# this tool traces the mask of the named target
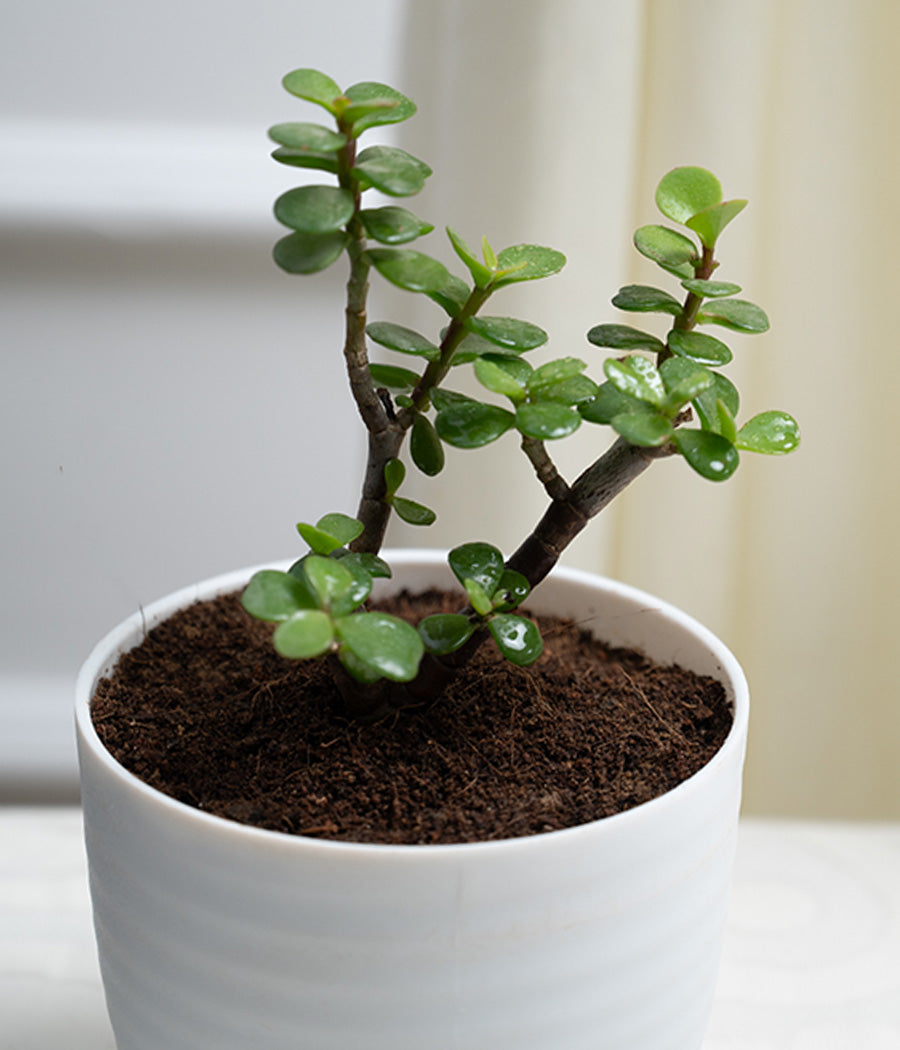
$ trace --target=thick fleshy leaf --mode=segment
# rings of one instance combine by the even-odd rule
[[[800,433],[798,423],[787,413],[773,410],[761,413],[751,418],[739,431],[735,442],[738,448],[750,451],[768,454],[786,454],[797,448],[800,443]]]
[[[451,317],[456,317],[461,312],[469,298],[470,292],[468,285],[460,278],[447,271],[447,276],[443,285],[427,293],[428,297],[438,304]]]
[[[450,282],[450,275],[443,264],[429,256],[409,249],[374,248],[367,251],[366,255],[380,275],[398,287],[408,291],[425,293],[432,296],[443,291]]]
[[[688,291],[702,297],[717,298],[733,296],[741,292],[741,286],[733,283],[698,279],[688,279],[681,282],[682,286]]]
[[[322,271],[334,263],[340,256],[349,242],[349,236],[344,230],[330,233],[320,234],[291,233],[277,242],[273,250],[273,258],[279,267],[289,273],[306,275]]]
[[[492,617],[488,624],[488,628],[503,656],[511,663],[517,666],[527,666],[535,662],[542,653],[543,645],[539,630],[533,622],[523,617],[511,614],[501,613]]]
[[[624,412],[634,411],[645,403],[621,392],[613,383],[607,382],[600,385],[594,398],[577,406],[579,412],[586,421],[602,425],[610,424],[615,417]]]
[[[423,357],[427,360],[432,361],[437,360],[440,354],[439,348],[424,336],[413,330],[390,322],[373,322],[367,326],[366,330],[369,338],[380,345],[401,353]]]
[[[357,136],[370,127],[391,124],[407,120],[416,113],[417,107],[413,101],[395,89],[385,84],[367,81],[358,83],[348,88],[345,95],[361,114],[363,107],[376,101],[381,104],[366,115],[354,116],[354,112],[349,106],[344,116],[352,119],[353,133]],[[384,103],[391,104],[385,108]]]
[[[714,323],[736,331],[747,333],[762,333],[770,328],[768,317],[760,307],[748,301],[730,298],[719,300],[714,300],[705,304],[698,316],[699,323]]]
[[[376,188],[388,195],[401,197],[414,195],[422,189],[432,170],[427,164],[398,147],[380,146],[372,146],[362,151],[357,158],[353,173],[364,185]]]
[[[347,672],[356,680],[365,684],[374,684],[382,679],[381,673],[375,668],[361,660],[345,645],[341,645],[338,650],[338,657]]]
[[[304,582],[287,573],[276,570],[262,570],[254,574],[242,594],[241,600],[243,608],[251,615],[259,619],[274,622],[285,621],[300,610],[315,608],[317,604],[315,597]]]
[[[498,407],[466,398],[439,410],[435,422],[436,430],[440,438],[447,443],[457,448],[470,449],[482,447],[494,441],[515,425],[515,417],[511,412]]]
[[[686,166],[676,168],[666,174],[658,185],[655,198],[659,210],[670,219],[683,225],[698,212],[722,202],[722,188],[718,179],[711,172],[699,167]]]
[[[345,596],[354,586],[354,574],[338,560],[317,555],[311,555],[305,559],[303,569],[310,586],[318,598],[321,605],[327,607],[333,602]]]
[[[304,68],[292,71],[282,78],[282,86],[291,94],[322,106],[333,114],[337,111],[335,100],[342,96],[341,89],[335,81],[326,75],[314,69]]]
[[[525,384],[521,382],[499,364],[486,358],[479,358],[474,361],[474,372],[480,383],[487,389],[493,392],[507,397],[515,403],[519,403],[525,400],[526,396]]]
[[[599,388],[597,384],[587,376],[578,374],[557,381],[530,387],[530,396],[532,400],[551,401],[574,406],[591,400],[596,397]]]
[[[310,169],[323,170],[336,175],[339,170],[339,166],[336,154],[329,152],[315,152],[310,150],[296,149],[285,147],[279,147],[271,153],[272,158],[281,163],[289,166]]]
[[[411,525],[418,526],[429,526],[435,522],[437,515],[433,510],[415,501],[395,496],[391,504],[394,510],[402,520]]]
[[[448,654],[460,648],[474,634],[475,626],[464,614],[434,614],[423,619],[418,625],[418,630],[427,650],[437,654]]]
[[[494,609],[502,612],[511,611],[519,606],[527,597],[531,589],[530,585],[526,577],[515,570],[505,569],[498,585],[491,597],[492,604]]]
[[[739,456],[737,450],[726,438],[712,431],[680,428],[675,431],[673,439],[680,452],[695,471],[708,480],[719,481],[725,480],[733,474],[739,465]]]
[[[476,287],[485,289],[493,279],[494,271],[480,258],[476,254],[462,237],[449,226],[445,229],[455,252],[470,272]]]
[[[269,137],[277,144],[291,149],[309,152],[316,154],[335,153],[346,146],[347,140],[343,134],[318,124],[305,122],[278,123],[269,129]]]
[[[298,532],[315,554],[327,556],[344,546],[344,542],[328,532],[308,523],[300,522],[296,526]]]
[[[629,285],[621,288],[619,292],[612,298],[612,305],[620,309],[633,312],[658,312],[679,316],[682,311],[682,305],[672,296],[663,290],[648,286],[636,285]]]
[[[728,409],[726,403],[721,399],[717,399],[717,411],[718,425],[716,429],[718,433],[731,443],[736,445],[737,433],[737,429],[734,418]]]
[[[338,559],[355,574],[360,571],[365,571],[371,578],[390,578],[392,574],[388,563],[376,555],[366,552],[336,552],[334,556]]]
[[[516,412],[516,427],[525,436],[541,440],[551,440],[560,439],[571,434],[581,426],[582,418],[577,410],[565,404],[551,401],[543,401],[536,403],[519,405]]]
[[[640,253],[655,262],[664,269],[679,276],[692,277],[695,271],[693,264],[700,257],[694,242],[679,232],[660,225],[648,225],[639,228],[634,234],[634,245]]]
[[[279,625],[273,636],[273,646],[281,656],[291,659],[306,659],[323,655],[330,649],[334,641],[334,627],[330,616],[321,610],[307,610],[299,612]]]
[[[720,400],[725,404],[732,417],[737,417],[740,406],[740,399],[738,390],[730,380],[718,373],[712,373],[713,379],[713,384],[697,396],[692,403],[704,430],[718,432],[718,404]]]
[[[729,363],[733,357],[731,350],[728,346],[716,338],[706,334],[694,331],[682,331],[674,329],[668,333],[667,342],[670,349],[677,355],[701,365],[721,366]]]
[[[463,581],[464,588],[472,608],[479,617],[487,617],[491,612],[493,607],[489,594],[478,580],[468,578]]]
[[[689,359],[680,357],[672,357],[662,363],[659,370],[664,382],[667,394],[666,399],[666,410],[671,414],[675,413],[688,402],[693,400],[714,384],[714,375],[702,366]]]
[[[637,355],[630,355],[622,360],[609,359],[604,362],[604,371],[609,381],[622,393],[659,407],[665,402],[665,389],[661,376],[653,363],[647,358]]]
[[[395,366],[380,364],[370,364],[369,371],[376,386],[381,386],[396,390],[413,390],[419,381],[419,376],[411,370]]]
[[[325,234],[339,230],[347,224],[354,211],[354,198],[349,191],[337,187],[312,185],[289,190],[277,199],[274,206],[274,213],[279,222],[301,233],[314,234]]]
[[[337,619],[335,625],[338,637],[351,651],[356,658],[376,670],[383,676],[396,681],[408,681],[415,677],[425,647],[417,631],[403,620],[381,612],[364,612]]]
[[[522,352],[544,345],[548,339],[548,335],[542,328],[529,322],[507,317],[480,317],[476,316],[466,321],[466,328],[499,347]]]
[[[655,447],[663,444],[673,436],[673,426],[665,416],[645,405],[644,409],[622,413],[616,416],[612,421],[613,429],[630,444],[645,447]]]
[[[662,351],[664,344],[656,337],[627,325],[617,324],[602,324],[594,327],[587,333],[587,340],[596,346],[624,350],[646,350],[654,352]]]
[[[384,471],[384,476],[386,488],[386,497],[389,501],[400,487],[405,479],[406,473],[406,468],[402,461],[396,458],[392,458],[385,464]]]
[[[475,541],[458,546],[448,553],[449,566],[459,582],[464,585],[466,579],[472,579],[478,582],[489,596],[493,594],[499,585],[505,570],[502,553],[495,546],[483,542]]]
[[[579,375],[587,368],[586,362],[573,357],[566,357],[551,361],[541,365],[535,369],[529,380],[529,391],[537,391],[542,387],[550,386]]]
[[[373,209],[363,209],[360,213],[360,218],[368,236],[382,244],[395,245],[407,243],[432,231],[434,226],[421,220],[410,211],[398,206],[385,206]]]
[[[412,459],[418,469],[428,476],[435,476],[440,473],[444,466],[445,458],[443,446],[431,421],[425,415],[417,414],[412,425],[410,439],[410,451]]]
[[[324,515],[317,523],[317,527],[324,532],[328,533],[340,541],[341,545],[347,545],[362,534],[364,530],[362,522],[355,518],[339,512],[334,512]]]
[[[697,213],[685,222],[688,227],[697,233],[705,247],[713,249],[721,232],[746,206],[748,202],[744,200],[730,200],[705,209]]]
[[[495,287],[499,288],[517,282],[544,278],[559,272],[565,264],[566,258],[562,253],[552,249],[536,245],[522,244],[503,249],[498,255],[498,275],[494,282]]]

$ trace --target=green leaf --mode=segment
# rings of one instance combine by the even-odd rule
[[[391,505],[401,519],[409,524],[417,526],[429,526],[435,522],[437,516],[434,511],[419,503],[396,495],[392,500]]]
[[[345,110],[344,117],[352,122],[354,136],[358,136],[368,128],[396,123],[407,120],[416,113],[417,108],[414,102],[397,90],[385,84],[374,82],[360,82],[347,89],[344,96],[351,100],[352,105]]]
[[[476,629],[467,616],[460,614],[435,614],[422,619],[417,628],[426,648],[430,651],[442,655],[456,651],[469,639]]]
[[[517,666],[527,666],[535,662],[541,655],[543,648],[542,640],[537,626],[531,621],[523,617],[510,614],[497,614],[488,622],[488,628],[503,656],[511,663]]]
[[[341,645],[338,650],[338,656],[341,663],[349,674],[358,681],[367,684],[374,684],[382,679],[381,673],[375,668],[361,660],[345,645]]]
[[[355,579],[353,572],[338,560],[313,554],[306,558],[303,564],[304,573],[321,606],[326,607],[348,594],[354,587]]]
[[[442,263],[424,254],[409,249],[373,248],[366,251],[366,256],[381,276],[402,289],[414,292],[421,292],[433,296],[443,291],[450,282],[450,275]]]
[[[333,154],[345,147],[347,143],[347,137],[340,133],[318,124],[302,122],[279,123],[270,128],[268,134],[274,142],[284,147],[314,154]]]
[[[344,250],[349,241],[349,236],[343,230],[331,233],[319,234],[291,233],[277,242],[273,250],[273,258],[279,267],[289,273],[306,275],[322,271],[334,263]]]
[[[282,78],[282,86],[291,94],[322,106],[333,114],[337,114],[336,100],[341,97],[342,93],[336,82],[326,75],[313,69],[304,68],[292,71]]]
[[[285,165],[307,169],[323,170],[335,175],[339,174],[339,166],[337,157],[334,153],[316,152],[308,150],[293,149],[285,147],[280,147],[271,153],[273,159]]]
[[[686,225],[697,233],[705,247],[711,250],[715,247],[718,238],[722,231],[746,206],[748,202],[744,200],[730,200],[705,209],[697,213],[686,221]]]
[[[688,279],[681,282],[682,286],[688,291],[703,297],[716,298],[733,296],[740,293],[742,289],[738,284],[697,279]]]
[[[698,323],[714,323],[740,332],[751,333],[762,333],[770,328],[768,317],[758,305],[742,300],[729,298],[706,303],[698,316]]]
[[[415,372],[401,367],[379,364],[370,364],[369,370],[373,380],[376,385],[398,390],[414,389],[420,378]]]
[[[432,423],[425,415],[417,414],[413,420],[410,439],[410,451],[412,459],[418,469],[428,476],[435,476],[441,472],[445,463],[445,456],[442,444]]]
[[[339,540],[341,545],[347,545],[363,533],[364,529],[362,522],[351,516],[337,512],[324,515],[317,523],[317,528]]]
[[[498,288],[517,282],[544,278],[559,272],[565,264],[566,258],[562,253],[550,248],[527,244],[521,244],[504,249],[498,255],[498,273],[493,285]]]
[[[447,271],[446,279],[443,285],[426,294],[443,309],[451,317],[456,317],[461,312],[469,298],[469,289],[467,285],[462,279]]]
[[[665,400],[665,388],[659,372],[650,360],[639,355],[630,355],[622,360],[609,359],[604,362],[604,371],[608,379],[622,393],[658,407],[662,406]]]
[[[439,409],[435,422],[436,430],[441,439],[454,447],[468,449],[478,448],[491,443],[515,425],[515,416],[507,410],[470,399],[465,398],[461,401]],[[437,404],[433,395],[432,400]]]
[[[647,225],[639,228],[634,235],[634,245],[640,253],[655,262],[664,269],[679,276],[694,276],[694,264],[700,257],[694,242],[679,232],[660,225]]]
[[[671,414],[677,413],[687,402],[692,401],[715,383],[713,374],[702,366],[687,358],[673,357],[663,362],[659,370],[664,382],[667,394],[665,408]]]
[[[538,393],[542,387],[550,387],[581,374],[586,368],[586,362],[573,357],[565,357],[545,363],[534,370],[529,380],[529,392]]]
[[[454,230],[448,226],[446,230],[449,239],[454,250],[469,271],[477,288],[483,289],[489,285],[493,278],[493,272],[473,251],[464,239]]]
[[[300,610],[316,607],[315,597],[304,583],[288,573],[275,570],[262,570],[254,574],[242,594],[242,606],[251,615],[259,619],[272,622],[285,621]]]
[[[722,202],[722,188],[720,182],[711,172],[699,167],[684,166],[676,168],[665,175],[658,185],[656,193],[656,202],[659,209],[670,220],[683,224],[698,212]]]
[[[717,481],[725,480],[733,474],[739,465],[739,455],[734,446],[720,434],[711,431],[681,428],[675,431],[673,439],[680,452],[695,471],[708,480]]]
[[[372,578],[390,578],[392,574],[388,563],[376,555],[366,552],[355,552],[344,551],[335,553],[334,557],[338,558],[355,575],[360,571],[365,572]]]
[[[582,418],[577,410],[565,404],[551,401],[544,401],[536,403],[519,405],[516,412],[516,427],[525,436],[541,440],[555,440],[568,436],[580,427]]]
[[[679,317],[683,309],[681,305],[673,296],[663,290],[647,286],[637,285],[629,285],[621,288],[617,294],[612,300],[612,305],[623,310],[635,312],[642,312],[667,313]]]
[[[645,403],[621,392],[610,381],[599,386],[596,396],[591,400],[578,405],[578,411],[586,421],[597,424],[610,424],[616,416],[625,412],[635,411]]]
[[[331,618],[327,613],[319,610],[300,611],[277,627],[273,636],[273,646],[281,656],[291,659],[303,659],[321,656],[331,648],[334,640],[334,630]]]
[[[474,579],[467,578],[463,582],[468,597],[471,605],[476,614],[482,618],[488,616],[491,612],[493,607],[490,597],[481,583]]]
[[[366,331],[370,339],[382,346],[401,353],[423,357],[429,361],[436,361],[440,356],[440,349],[424,336],[413,330],[390,322],[373,322],[367,326]]]
[[[719,340],[709,335],[693,331],[682,331],[674,329],[668,333],[667,342],[669,347],[675,354],[698,364],[718,366],[728,364],[733,358],[730,348]]]
[[[389,679],[396,681],[408,681],[415,677],[424,649],[423,642],[415,628],[396,617],[380,612],[364,612],[336,619],[335,624],[338,637],[346,645],[356,658]]]
[[[519,352],[527,351],[543,345],[548,341],[548,334],[537,325],[524,321],[506,317],[472,317],[465,323],[468,329],[497,346]]]
[[[798,423],[787,413],[773,410],[761,413],[751,418],[739,431],[735,443],[738,448],[754,452],[777,455],[790,453],[800,445],[800,433]]]
[[[503,612],[510,611],[518,607],[527,597],[531,589],[529,582],[525,576],[515,570],[505,569],[498,585],[491,597],[492,605],[495,610]]]
[[[299,232],[309,234],[326,234],[342,229],[354,213],[354,198],[349,191],[335,187],[311,185],[289,190],[277,199],[274,206],[275,217],[283,224]]]
[[[525,385],[513,376],[499,364],[487,358],[480,358],[474,361],[474,371],[477,378],[482,385],[492,392],[505,396],[517,404],[525,400],[526,396]]]
[[[374,187],[386,194],[399,197],[415,195],[423,188],[426,180],[432,173],[432,169],[425,163],[398,147],[380,146],[372,146],[362,151],[357,159],[353,174],[366,187]]]
[[[694,399],[692,403],[698,415],[703,429],[717,432],[719,424],[718,401],[722,400],[733,418],[737,416],[740,408],[740,400],[738,390],[730,380],[718,373],[711,373],[713,377],[713,384]]]
[[[382,244],[395,245],[407,243],[432,231],[433,225],[421,220],[410,211],[398,206],[387,206],[373,209],[360,210],[360,218],[368,236]]]
[[[733,417],[722,399],[717,399],[717,412],[718,426],[714,429],[733,445],[736,443],[737,433],[737,428]]]
[[[664,344],[656,337],[626,325],[618,324],[602,324],[594,327],[587,333],[587,340],[596,346],[624,350],[646,350],[654,352],[662,351]]]
[[[448,563],[457,580],[464,585],[467,579],[476,580],[488,595],[493,594],[499,586],[505,570],[503,555],[495,546],[479,541],[473,541],[459,546],[451,550],[448,555]]]
[[[326,556],[344,546],[343,542],[331,534],[307,523],[301,522],[296,525],[297,531],[315,554]]]
[[[386,497],[389,501],[401,486],[406,476],[406,469],[401,460],[392,457],[385,465],[384,470],[384,474],[386,489]]]
[[[554,383],[543,384],[530,389],[530,396],[532,400],[549,401],[559,402],[567,405],[577,406],[596,397],[599,388],[597,384],[587,376],[581,375],[574,375]]]
[[[672,437],[674,431],[671,422],[660,413],[646,406],[642,409],[621,413],[612,420],[612,425],[615,431],[632,445],[644,447],[654,447],[662,445]]]

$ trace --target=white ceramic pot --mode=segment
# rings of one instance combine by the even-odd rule
[[[86,839],[97,936],[108,1006],[119,1050],[579,1050],[699,1050],[712,999],[732,868],[748,713],[748,686],[734,657],[714,636],[686,615],[642,592],[579,572],[559,568],[535,593],[531,608],[572,616],[614,644],[642,647],[652,657],[722,679],[735,708],[735,726],[709,765],[665,796],[608,819],[539,836],[478,844],[435,846],[392,846],[334,843],[261,830],[204,814],[155,791],[121,768],[101,744],[90,722],[89,701],[97,682],[148,628],[193,600],[238,589],[252,570],[222,576],[158,602],[112,631],[88,659],[77,682],[77,717]],[[430,552],[391,552],[395,584],[414,588],[452,582],[442,555]]]

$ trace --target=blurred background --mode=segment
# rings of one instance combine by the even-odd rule
[[[573,546],[567,562],[640,585],[687,609],[723,637],[746,666],[753,698],[745,813],[860,819],[900,819],[900,706],[892,653],[900,630],[900,501],[894,448],[900,364],[892,314],[900,285],[900,138],[898,134],[900,5],[886,0],[349,0],[337,5],[268,0],[230,10],[211,0],[97,0],[37,5],[11,0],[0,45],[0,358],[3,604],[0,637],[0,802],[75,799],[77,788],[70,708],[73,676],[94,643],[116,622],[172,589],[216,573],[298,553],[294,522],[354,508],[364,444],[337,359],[342,323],[342,266],[312,278],[288,278],[271,263],[273,198],[305,177],[268,159],[267,126],[317,115],[281,90],[280,76],[297,66],[317,66],[344,85],[368,79],[389,81],[418,101],[419,117],[386,136],[427,160],[436,172],[413,208],[440,229],[449,222],[473,243],[486,233],[497,248],[528,240],[562,249],[570,261],[561,276],[506,291],[492,310],[534,321],[552,333],[546,354],[583,356],[598,376],[603,355],[583,340],[587,328],[618,317],[608,301],[622,283],[666,279],[630,247],[633,228],[658,220],[652,194],[660,175],[678,164],[700,164],[719,174],[727,197],[750,197],[751,205],[722,238],[720,272],[770,313],[770,334],[729,338],[746,413],[784,407],[801,421],[804,445],[785,460],[747,456],[724,487],[704,482],[677,458],[654,466]],[[542,508],[542,495],[510,437],[479,454],[451,451],[445,475],[406,488],[440,513],[432,530],[393,530],[391,542],[441,547],[477,537],[514,549]],[[416,298],[375,286],[371,316],[435,330],[442,314]],[[570,476],[598,452],[604,431],[586,426],[558,455]],[[421,245],[450,262],[441,233]]]

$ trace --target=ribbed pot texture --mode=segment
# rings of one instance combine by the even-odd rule
[[[252,569],[217,578],[159,601],[111,632],[85,663],[77,684],[77,724],[91,889],[103,981],[119,1050],[699,1050],[713,996],[734,852],[748,714],[747,682],[733,656],[712,634],[683,613],[641,591],[575,571],[558,569],[535,593],[531,608],[574,617],[611,643],[641,648],[656,659],[720,678],[734,704],[735,722],[726,742],[710,763],[670,793],[615,817],[545,835],[478,844],[435,846],[388,846],[334,843],[264,831],[204,814],[158,793],[129,774],[105,751],[90,722],[89,703],[97,681],[152,626],[190,602],[240,588]],[[396,572],[390,586],[424,587],[451,583],[442,554],[432,552],[387,552]]]

